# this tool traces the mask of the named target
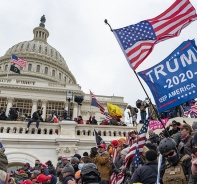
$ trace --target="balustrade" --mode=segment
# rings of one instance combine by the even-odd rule
[[[47,136],[54,135],[66,138],[71,138],[84,139],[84,140],[92,138],[94,135],[94,130],[95,128],[99,135],[105,139],[117,139],[121,137],[126,137],[127,133],[132,129],[136,129],[136,126],[135,128],[131,127],[119,126],[106,126],[98,125],[92,126],[94,125],[89,125],[83,124],[85,125],[79,125],[72,121],[66,121],[62,123],[57,124],[41,122],[37,131],[35,128],[35,123],[31,124],[31,125],[28,132],[26,132],[27,122],[21,121],[0,121],[0,133],[13,134],[27,135],[27,136],[31,134],[37,134],[37,136]]]

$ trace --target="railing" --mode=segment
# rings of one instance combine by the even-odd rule
[[[41,122],[39,126],[38,130],[35,130],[35,123],[32,123],[30,127],[28,132],[26,132],[27,122],[21,121],[0,121],[0,136],[2,132],[4,135],[5,133],[8,137],[8,134],[13,134],[9,136],[13,136],[16,135],[21,136],[29,136],[32,134],[36,134],[36,137],[39,138],[39,136],[45,136],[56,135],[56,137],[69,138],[73,138],[82,140],[86,140],[91,139],[94,135],[94,128],[98,133],[98,134],[108,140],[122,137],[126,137],[127,133],[132,129],[136,129],[136,127],[119,126],[101,125],[89,125],[83,124],[85,125],[79,125],[72,121],[63,121],[59,123],[49,123]]]

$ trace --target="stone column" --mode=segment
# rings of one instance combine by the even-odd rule
[[[8,116],[10,108],[12,107],[13,99],[12,97],[8,97],[7,99],[7,103],[6,114]]]
[[[42,100],[43,113],[42,116],[43,120],[47,119],[46,118],[46,110],[47,100],[43,99],[45,100]]]
[[[68,108],[67,101],[64,101],[64,110],[68,110]]]
[[[31,114],[32,116],[34,112],[37,111],[37,105],[38,99],[32,99],[32,104],[33,102]]]
[[[78,117],[76,116],[79,115],[78,112],[78,104],[73,102],[73,119]]]

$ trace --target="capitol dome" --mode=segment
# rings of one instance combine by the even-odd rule
[[[12,54],[24,59],[28,62],[26,68],[21,71],[21,75],[22,75],[28,78],[28,77],[35,78],[38,80],[46,80],[52,82],[65,83],[69,83],[76,84],[76,80],[72,73],[70,71],[66,63],[66,62],[60,53],[53,47],[47,43],[47,39],[49,35],[49,33],[47,29],[45,29],[45,25],[42,23],[40,23],[40,26],[33,29],[34,36],[33,40],[20,42],[21,43],[16,44],[7,50],[7,51],[3,57],[0,57],[1,71],[2,71],[0,75],[2,77],[6,76],[10,61],[10,58]],[[9,72],[9,75],[19,77],[18,74],[12,73]]]

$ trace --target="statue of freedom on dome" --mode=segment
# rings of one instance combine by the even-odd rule
[[[40,27],[45,27],[45,24],[44,24],[46,21],[45,15],[43,15],[40,20],[41,24],[40,22]]]

